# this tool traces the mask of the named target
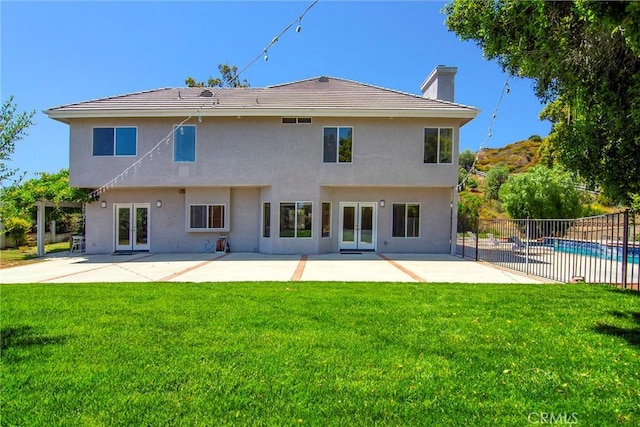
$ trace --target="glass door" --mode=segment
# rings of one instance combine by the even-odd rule
[[[116,251],[145,250],[149,250],[150,246],[149,241],[149,224],[148,217],[150,204],[115,204],[115,247]]]
[[[375,250],[376,232],[376,203],[341,203],[340,216],[340,237],[341,241],[340,246],[340,250]]]

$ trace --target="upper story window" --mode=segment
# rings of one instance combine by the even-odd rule
[[[438,163],[451,164],[453,158],[452,154],[453,150],[453,128],[425,128],[424,139],[424,163]]]
[[[309,117],[283,117],[282,119],[282,123],[285,124],[311,124],[313,120]]]
[[[323,163],[352,163],[353,128],[352,127],[324,127]]]
[[[137,153],[137,128],[133,127],[97,127],[93,129],[93,156],[135,156]]]
[[[195,162],[196,136],[196,125],[181,125],[179,126],[174,126],[174,162]]]

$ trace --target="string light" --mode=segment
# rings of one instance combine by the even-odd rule
[[[497,114],[504,97],[510,93],[510,88],[508,83],[512,76],[510,74],[505,81],[502,91],[497,104],[493,112],[489,126],[487,132],[487,139],[483,140],[476,154],[474,161],[465,176],[462,180],[458,185],[458,192],[462,189],[472,173],[475,171],[475,167],[478,161],[478,156],[484,147],[487,141],[491,139],[493,135],[492,130],[494,124],[497,118]]]
[[[98,197],[108,189],[113,187],[118,180],[123,181],[131,169],[135,174],[138,168],[142,168],[142,160],[148,157],[152,161],[152,153],[160,148],[162,143],[169,144],[177,129],[180,128],[180,134],[184,136],[184,130],[183,126],[197,114],[198,122],[202,122],[201,109],[207,106],[206,102],[195,111],[188,116],[176,126],[162,139],[136,161],[111,180],[89,194],[89,197],[94,198]],[[228,85],[234,87],[234,82],[239,79],[240,75],[250,68],[256,61],[264,55],[264,60],[268,62],[268,49],[277,43],[281,37],[297,23],[299,25],[294,29],[298,34],[301,30],[301,22],[303,18],[319,0],[313,0],[300,16],[285,27],[281,32],[271,39],[271,42],[253,59],[243,68],[227,81]],[[220,88],[217,88],[216,92],[212,96],[211,107],[219,103],[218,95]]]

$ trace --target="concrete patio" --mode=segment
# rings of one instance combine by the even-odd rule
[[[145,253],[93,255],[63,253],[50,255],[42,262],[0,270],[0,283],[61,283],[102,282],[156,282],[161,281],[184,282],[284,281],[419,282],[506,283],[545,283],[538,278],[500,269],[486,263],[475,262],[444,254],[385,254],[370,252],[357,253],[313,255],[267,255],[255,253],[187,253],[159,254]]]

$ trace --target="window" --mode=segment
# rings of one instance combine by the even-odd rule
[[[279,236],[282,238],[312,238],[312,202],[284,202],[280,204],[280,231]]]
[[[196,131],[196,126],[192,125],[183,125],[179,126],[174,126],[174,162],[195,162]]]
[[[452,163],[453,139],[453,128],[425,128],[424,139],[424,163]]]
[[[312,123],[312,121],[310,117],[283,117],[282,119],[282,123],[285,124],[308,124]]]
[[[324,130],[323,163],[352,163],[352,151],[353,127],[326,127]]]
[[[270,204],[270,202],[263,203],[263,224],[262,237],[267,238],[271,237],[270,236]]]
[[[420,223],[420,204],[393,204],[393,216],[392,237],[419,237]]]
[[[137,128],[133,127],[98,127],[93,129],[93,156],[135,156],[137,153]]]
[[[225,205],[190,205],[190,221],[189,225],[191,229],[225,229]]]
[[[321,237],[330,237],[331,233],[331,203],[327,202],[322,202],[322,222]]]

